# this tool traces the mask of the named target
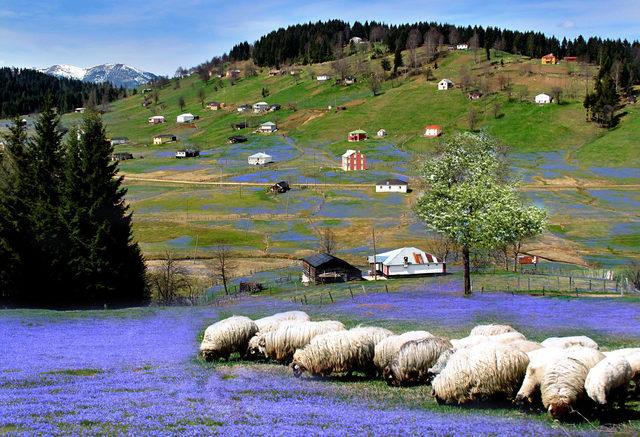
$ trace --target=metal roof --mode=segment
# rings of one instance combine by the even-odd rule
[[[311,255],[301,259],[314,267],[317,267],[328,262],[338,258],[331,255],[324,253],[319,253],[317,254]]]
[[[407,185],[409,184],[405,181],[399,179],[391,178],[393,179],[388,179],[383,181],[377,182],[376,185]]]

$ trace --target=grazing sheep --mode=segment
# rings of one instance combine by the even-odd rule
[[[589,370],[584,385],[587,395],[594,401],[601,406],[607,405],[614,399],[618,399],[622,404],[626,392],[626,388],[633,375],[632,369],[627,359],[622,356],[609,356],[599,362]]]
[[[286,312],[276,313],[276,314],[255,320],[255,322],[258,327],[259,332],[263,333],[273,331],[277,329],[283,321],[293,320],[302,321],[309,321],[310,319],[309,315],[302,311],[288,311]]]
[[[449,360],[455,351],[452,347],[442,352],[432,367],[428,369],[427,374],[427,380],[428,382],[432,381],[435,376],[439,375],[446,366]]]
[[[567,348],[577,346],[586,347],[594,349],[600,349],[597,343],[588,337],[584,336],[571,336],[569,337],[552,337],[545,340],[540,344],[544,347],[548,347]]]
[[[632,371],[632,378],[634,382],[635,386],[635,392],[636,396],[640,395],[640,352],[636,352],[628,355],[625,357],[629,363],[631,367]]]
[[[313,338],[309,344],[295,352],[291,366],[296,378],[306,371],[313,375],[327,376],[331,374],[346,373],[357,371],[363,372],[369,375],[375,374],[375,368],[373,361],[375,345],[385,338],[393,334],[392,332],[382,328],[368,327],[359,327],[346,331],[331,332]]]
[[[512,342],[508,343],[509,345],[514,347],[526,353],[541,349],[542,347],[539,343],[527,340],[517,340]]]
[[[513,331],[514,332],[508,332],[495,335],[490,335],[486,336],[482,335],[476,335],[470,336],[460,339],[454,339],[450,341],[456,350],[472,347],[489,341],[496,343],[505,344],[526,340],[526,337],[521,333]]]
[[[389,365],[392,359],[398,352],[402,346],[409,341],[420,340],[425,338],[434,337],[428,331],[410,331],[399,335],[390,336],[382,340],[375,346],[374,357],[374,363],[378,371],[382,372],[385,367]]]
[[[525,373],[529,360],[527,354],[511,346],[492,342],[485,343],[469,348],[456,351],[451,357],[443,370],[432,382],[435,398],[439,402],[463,404],[471,401],[504,396],[508,398],[514,394]]]
[[[249,340],[254,336],[258,329],[254,321],[244,316],[234,316],[217,322],[207,328],[200,346],[200,351],[205,360],[210,361],[222,358],[228,359],[230,355],[235,352],[243,353],[247,348]]]
[[[585,394],[584,386],[588,371],[604,358],[603,354],[595,350],[586,351],[591,348],[582,347],[577,349],[570,349],[567,355],[552,362],[548,367],[542,378],[540,386],[541,397],[544,408],[556,419],[564,418],[572,411],[574,406],[583,399]]]
[[[447,339],[436,337],[430,337],[419,340],[415,340],[409,341],[403,344],[388,366],[384,368],[384,378],[388,385],[395,386],[405,386],[426,383],[429,381],[429,370],[436,362],[442,353],[451,349],[451,343]]]
[[[485,325],[479,325],[473,328],[468,336],[479,336],[477,335],[486,336],[491,336],[511,332],[517,332],[515,329],[508,325],[490,324]]]
[[[290,362],[296,349],[302,348],[310,342],[315,336],[334,331],[346,330],[344,326],[340,321],[307,321],[309,322],[287,323],[277,330],[266,333],[259,342],[259,347],[264,348],[264,354],[269,358],[284,363]]]

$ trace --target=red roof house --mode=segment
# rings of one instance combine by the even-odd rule
[[[367,139],[367,133],[363,130],[354,130],[348,134],[348,141],[350,142],[354,142],[363,141]]]
[[[425,128],[424,137],[430,138],[434,138],[440,136],[442,133],[442,127],[438,125],[426,125]]]

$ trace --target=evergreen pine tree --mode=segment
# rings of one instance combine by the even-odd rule
[[[402,67],[403,65],[403,61],[401,48],[402,47],[398,46],[395,51],[394,58],[394,68],[393,66],[394,75],[398,74],[397,73],[398,68]]]
[[[114,149],[107,140],[104,127],[98,115],[90,111],[85,115],[80,136],[72,133],[69,140],[66,158],[63,216],[67,222],[69,239],[69,262],[72,278],[72,291],[75,302],[116,305],[145,303],[148,298],[145,276],[145,264],[138,244],[132,240],[131,215],[124,201],[126,189],[122,187],[122,177],[117,176],[117,164],[109,159]]]
[[[27,217],[29,206],[26,202],[30,197],[30,168],[26,150],[27,135],[25,127],[20,118],[16,118],[9,130],[8,134],[4,136],[5,145],[0,166],[0,302],[7,303],[18,303],[28,298],[22,285],[28,271],[25,264],[27,239],[30,235]]]

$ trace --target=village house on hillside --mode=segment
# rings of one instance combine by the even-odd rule
[[[341,167],[343,171],[353,171],[366,170],[366,156],[359,151],[349,149],[342,156],[342,162]]]
[[[119,161],[129,160],[134,158],[132,154],[128,152],[116,152],[111,155],[111,160],[115,162],[121,162]]]
[[[548,104],[552,102],[552,97],[547,94],[543,93],[536,95],[534,99],[535,103],[540,104]]]
[[[456,50],[468,50],[469,46],[467,45],[469,44],[463,43],[456,45]]]
[[[74,112],[77,113],[83,113],[85,112],[85,108],[83,107],[77,107],[79,108],[75,108]]]
[[[451,80],[447,79],[442,79],[438,84],[438,90],[446,90],[450,89],[454,87],[454,83]]]
[[[277,69],[270,69],[268,73],[269,76],[276,76],[281,75],[283,74],[283,70]]]
[[[241,73],[242,72],[238,69],[229,69],[231,70],[227,70],[226,75],[227,78],[239,78]]]
[[[127,137],[113,137],[110,141],[111,146],[122,145],[128,144],[129,142],[129,138]]]
[[[312,283],[317,284],[344,282],[363,279],[360,269],[341,259],[332,255],[324,254],[315,254],[302,259],[303,267],[302,282],[306,284]]]
[[[242,104],[244,105],[241,105],[236,108],[237,112],[244,113],[249,112],[252,108],[252,106],[247,104]]]
[[[327,81],[331,79],[331,76],[327,74],[321,74],[322,75],[318,75],[316,78],[318,82],[323,82]]]
[[[564,61],[568,63],[577,62],[577,57],[575,56],[565,56],[563,59]]]
[[[472,91],[467,94],[468,98],[468,99],[473,101],[478,100],[482,97],[482,93],[479,91]]]
[[[365,39],[357,36],[353,36],[349,41],[349,43],[352,43],[357,45],[360,44],[366,44],[369,42]]]
[[[362,130],[355,130],[348,133],[348,142],[356,142],[363,141],[367,139],[367,135],[366,131]]]
[[[179,150],[175,153],[175,157],[179,159],[184,158],[197,157],[201,156],[199,150],[193,149],[182,149],[184,150]]]
[[[262,133],[272,133],[277,131],[277,126],[275,123],[271,122],[267,122],[260,124],[260,125],[257,130],[257,132]]]
[[[236,135],[228,137],[228,143],[231,144],[243,143],[248,141],[248,138],[245,136],[239,135]]]
[[[442,133],[443,129],[442,130],[442,126],[436,125],[429,125],[425,126],[425,131],[423,135],[424,137],[431,138],[439,137]]]
[[[279,104],[273,104],[269,106],[269,112],[279,111],[281,109],[281,105]]]
[[[207,108],[210,110],[216,111],[224,108],[224,103],[213,101],[215,102],[210,102],[207,104]]]
[[[284,194],[285,193],[291,189],[287,181],[280,181],[270,187],[269,190],[272,193],[280,194]]]
[[[264,102],[258,102],[254,104],[253,104],[252,108],[254,113],[259,113],[268,111],[270,106],[269,105],[268,103]]]
[[[158,145],[166,143],[173,142],[177,141],[177,137],[175,135],[171,134],[158,134],[160,135],[155,135],[153,138],[153,144]]]
[[[408,182],[398,179],[394,178],[381,181],[376,183],[376,193],[408,193]]]
[[[556,56],[552,53],[550,53],[541,57],[541,64],[545,65],[550,64],[557,64],[557,60]]]
[[[189,123],[195,120],[196,117],[193,114],[189,113],[183,113],[185,114],[181,114],[176,117],[176,122],[179,123]]]
[[[381,137],[385,137],[387,134],[387,133],[385,129],[379,129],[377,132],[377,136],[383,138]]]
[[[153,116],[148,118],[148,123],[152,124],[156,124],[165,123],[165,121],[166,121],[164,116],[160,116],[156,115],[158,116]]]
[[[248,159],[248,164],[253,165],[266,165],[266,164],[274,162],[272,156],[262,152],[257,153],[249,156]]]
[[[351,85],[355,84],[357,80],[355,76],[348,76],[344,78],[343,83],[345,85]]]
[[[446,263],[442,260],[437,259],[434,255],[427,253],[420,249],[413,247],[405,247],[367,257],[372,272],[384,275],[386,277],[415,276],[425,275],[446,274]]]

